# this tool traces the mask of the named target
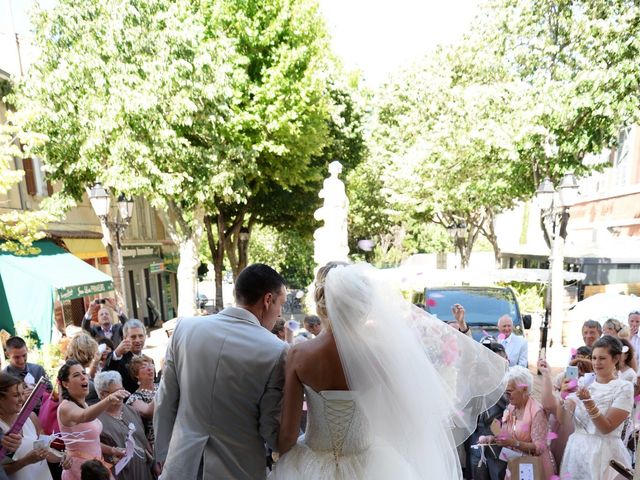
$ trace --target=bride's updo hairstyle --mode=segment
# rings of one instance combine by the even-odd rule
[[[316,311],[319,317],[325,322],[326,322],[328,316],[326,304],[325,289],[326,278],[329,271],[338,266],[346,266],[346,262],[329,262],[318,270],[316,277],[315,284],[314,298],[316,305]]]
[[[376,298],[382,298],[383,292],[375,291],[371,276],[376,274],[374,270],[369,264],[348,264],[332,262],[318,272],[318,279],[324,279],[316,284],[316,291],[315,295],[318,315],[322,318],[325,327],[335,331],[333,323],[339,321],[345,326],[349,325],[349,328],[357,328],[365,324],[370,319],[372,312],[372,300]]]

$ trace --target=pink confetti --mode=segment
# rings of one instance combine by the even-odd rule
[[[558,434],[554,432],[549,432],[547,436],[547,441],[552,441],[558,438]]]
[[[574,357],[577,355],[577,349],[575,348],[571,348],[571,356]]]
[[[435,307],[437,303],[433,298],[429,298],[427,301],[427,305],[431,307]]]
[[[501,341],[505,339],[506,338],[504,334],[500,333],[497,337],[498,340]]]

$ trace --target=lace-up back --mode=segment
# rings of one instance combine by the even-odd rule
[[[355,399],[357,394],[350,391],[327,391],[317,392],[305,385],[305,391],[307,395],[307,402],[309,410],[305,438],[306,444],[314,451],[327,451],[332,453],[337,463],[342,456],[363,452],[370,444],[370,438],[367,420],[357,406]]]

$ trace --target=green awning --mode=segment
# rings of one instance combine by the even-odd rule
[[[20,256],[5,252],[0,252],[0,327],[15,334],[15,325],[22,323],[28,324],[35,331],[42,342],[48,343],[51,339],[53,315],[53,304],[56,293],[62,301],[113,290],[112,278],[48,240],[41,240],[33,244],[41,250],[37,255]]]

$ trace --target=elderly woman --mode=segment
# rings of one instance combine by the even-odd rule
[[[64,455],[60,457],[52,453],[46,448],[34,448],[34,443],[42,432],[37,416],[32,413],[23,426],[21,433],[22,439],[20,447],[16,450],[11,462],[3,466],[10,480],[51,480],[51,475],[46,461],[57,463],[64,457],[64,464],[68,467],[70,463]],[[3,431],[7,431],[15,421],[26,398],[24,394],[24,384],[21,379],[2,372],[0,376],[0,427]]]
[[[87,460],[96,459],[102,461],[104,454],[113,462],[122,457],[124,450],[100,444],[100,436],[103,426],[98,416],[108,408],[119,405],[128,397],[129,393],[121,388],[102,398],[99,402],[91,406],[87,405],[86,398],[89,392],[89,378],[81,364],[76,359],[70,359],[61,367],[58,373],[58,378],[62,399],[57,412],[59,426],[62,433],[69,434],[71,440],[66,442],[66,450],[72,461],[70,469],[63,472],[61,480],[81,480],[80,472],[82,463]]]
[[[155,370],[153,360],[145,354],[132,359],[129,365],[129,369],[132,377],[138,381],[139,387],[128,399],[126,403],[139,413],[142,418],[145,429],[145,433],[152,448],[155,438],[152,422],[155,404],[154,400],[157,386],[154,382],[155,376]]]
[[[540,403],[531,396],[533,381],[533,377],[529,370],[520,366],[513,366],[507,373],[508,382],[506,392],[509,399],[509,405],[503,415],[501,434],[495,438],[495,442],[503,447],[501,458],[507,459],[522,455],[540,456],[543,467],[543,478],[550,478],[555,472],[555,463],[547,444],[547,439],[549,430],[547,417]],[[511,478],[508,470],[505,478]]]
[[[122,403],[112,405],[100,414],[99,418],[103,425],[101,439],[104,443],[125,449],[131,426],[133,429],[132,437],[135,443],[134,454],[128,463],[116,478],[118,480],[154,480],[154,474],[151,470],[155,468],[150,446],[145,435],[144,428],[139,414],[129,406]],[[97,375],[95,379],[96,388],[101,399],[106,398],[113,394],[122,390],[122,379],[119,373],[115,371],[105,371]]]

